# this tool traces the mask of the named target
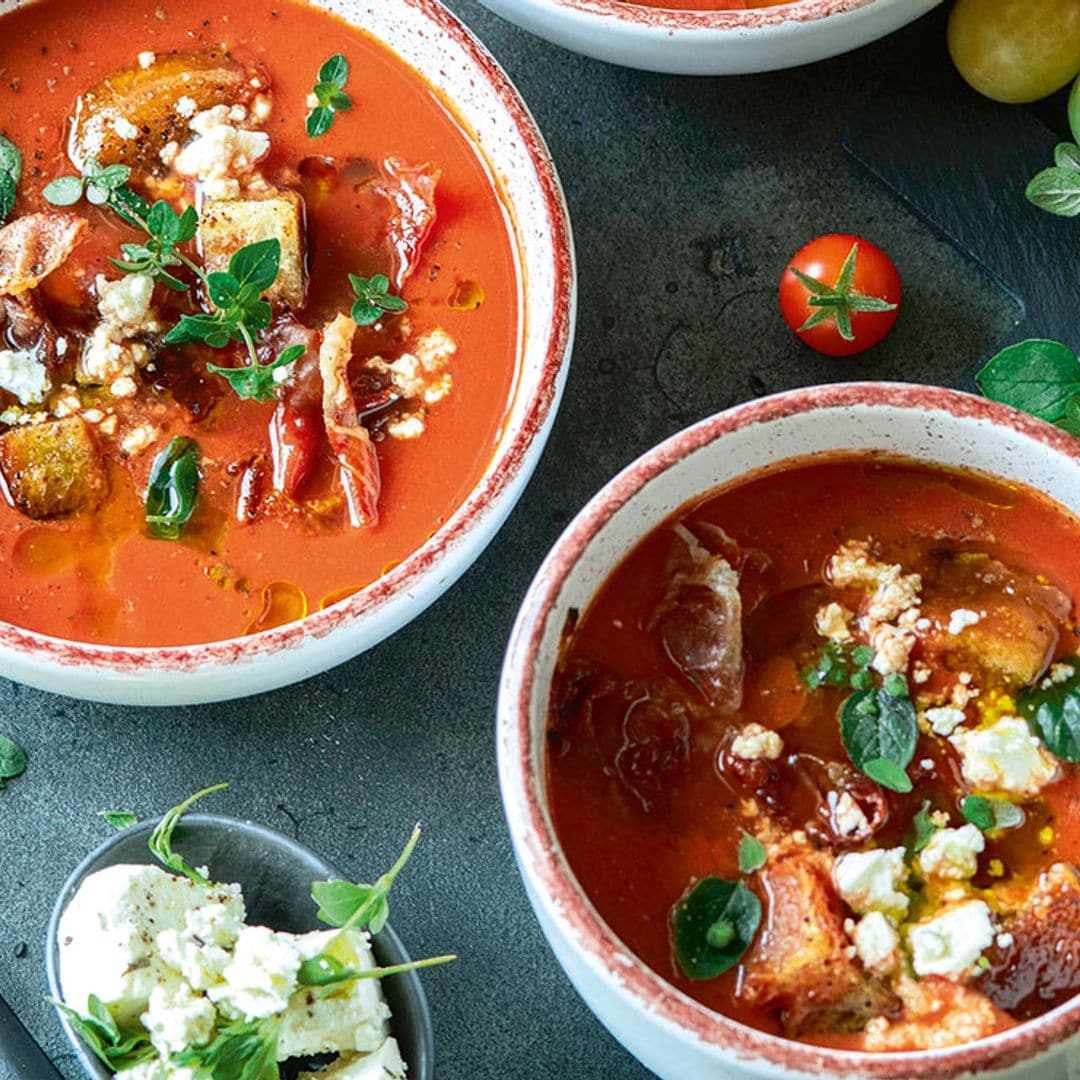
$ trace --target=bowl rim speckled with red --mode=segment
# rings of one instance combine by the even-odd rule
[[[326,670],[377,644],[426,609],[473,563],[505,521],[538,462],[561,398],[571,352],[576,309],[576,268],[567,206],[553,161],[531,113],[502,68],[475,36],[437,0],[310,0],[384,43],[424,78],[469,133],[500,188],[517,247],[522,311],[522,330],[515,386],[490,464],[462,504],[422,546],[362,591],[302,620],[258,634],[190,646],[144,648],[102,645],[59,639],[0,622],[0,669],[7,678],[70,696],[122,704],[175,705],[224,700],[277,688]],[[14,0],[0,12],[0,27],[4,14],[34,0]]]
[[[530,586],[511,635],[502,674],[497,717],[498,768],[504,806],[516,856],[529,899],[552,948],[579,993],[616,1038],[658,1075],[686,1080],[745,1077],[862,1077],[895,1080],[952,1080],[975,1073],[1029,1080],[1045,1077],[1048,1061],[1080,1049],[1080,995],[1037,1018],[986,1039],[953,1048],[901,1053],[850,1052],[804,1044],[758,1031],[713,1011],[683,993],[639,960],[606,924],[575,878],[558,840],[546,796],[545,751],[549,690],[567,618],[587,607],[600,585],[634,544],[681,507],[764,468],[821,454],[876,452],[1003,476],[1042,490],[1075,513],[1080,513],[1080,440],[1032,416],[960,391],[899,383],[844,383],[795,390],[740,405],[690,426],[642,455],[596,494],[558,539]]]
[[[774,6],[722,11],[672,10],[626,0],[481,0],[485,5],[520,26],[559,45],[608,62],[656,72],[695,75],[734,75],[779,70],[821,60],[859,47],[895,31],[940,4],[943,0],[794,0]]]

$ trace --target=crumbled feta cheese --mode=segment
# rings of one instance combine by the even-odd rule
[[[922,583],[920,574],[903,575],[901,566],[879,562],[871,558],[867,543],[853,543],[846,545],[830,559],[828,566],[830,580],[837,587],[863,587],[873,590],[867,610],[868,617],[875,622],[889,622],[908,609],[917,606]]]
[[[155,1048],[165,1058],[182,1051],[191,1045],[203,1045],[211,1040],[217,1015],[213,1005],[202,993],[196,993],[179,978],[170,985],[166,983],[155,986],[150,993],[148,1008],[141,1018]]]
[[[152,445],[158,436],[158,430],[153,424],[143,423],[138,425],[125,434],[120,441],[120,447],[125,454],[132,455],[138,454]],[[116,394],[115,384],[113,384],[113,393],[117,396],[125,396]]]
[[[993,943],[995,934],[989,907],[982,900],[970,900],[952,907],[942,913],[913,925],[907,931],[913,969],[921,977],[937,975],[953,978],[960,978],[970,973],[983,951]]]
[[[0,387],[12,394],[24,405],[41,402],[51,386],[51,381],[44,363],[30,350],[20,350],[0,349]]]
[[[952,611],[946,632],[953,636],[960,634],[964,629],[975,625],[981,621],[982,614],[972,610],[960,608]]]
[[[901,917],[908,910],[909,898],[901,889],[907,875],[904,859],[904,847],[841,854],[836,860],[833,870],[833,878],[842,899],[859,915],[874,911]]]
[[[139,133],[139,128],[124,117],[117,117],[113,122],[113,129],[122,139],[129,140],[137,138]]]
[[[868,819],[857,801],[846,791],[839,794],[834,791],[829,791],[826,797],[835,831],[841,836],[852,836],[868,833],[870,828]]]
[[[899,934],[896,929],[884,914],[875,911],[864,916],[853,928],[851,934],[856,954],[867,970],[872,974],[880,976],[886,975],[897,967],[901,959]]]
[[[747,723],[731,743],[731,752],[734,756],[749,760],[777,760],[783,752],[783,742],[779,734],[756,723]]]
[[[905,672],[916,638],[912,632],[889,623],[881,623],[870,633],[869,642],[876,652],[870,666],[880,674],[885,675]]]
[[[840,604],[832,601],[818,610],[815,617],[815,629],[820,636],[837,643],[846,643],[852,641],[852,635],[849,624],[853,618],[853,614]]]
[[[426,427],[423,417],[418,413],[409,413],[389,421],[387,425],[387,432],[391,437],[401,439],[410,439],[420,437],[424,432]]]
[[[1014,936],[1010,933],[1004,932],[997,935],[995,939],[995,944],[1001,949],[1006,949],[1010,947],[1014,944]]]
[[[275,933],[264,926],[244,926],[238,936],[231,960],[222,973],[223,982],[209,988],[207,994],[225,1015],[246,1020],[268,1017],[285,1009],[297,984],[297,975],[302,959],[291,935]]]
[[[1034,795],[1058,776],[1058,766],[1055,760],[1042,746],[1023,719],[1005,716],[988,726],[973,730],[959,730],[949,738],[961,756],[963,775],[967,782],[978,790],[1006,792],[1026,796]]]
[[[1046,677],[1041,682],[1041,688],[1048,689],[1054,685],[1064,683],[1073,677],[1076,673],[1076,669],[1072,664],[1064,662],[1059,662],[1051,665]]]
[[[190,121],[190,128],[197,136],[179,152],[172,163],[174,170],[179,174],[193,178],[205,185],[220,181],[229,182],[230,190],[239,178],[252,171],[257,163],[269,153],[270,139],[265,132],[240,128],[233,125],[246,117],[246,111],[236,114],[226,106],[220,105],[195,114]]]
[[[331,997],[323,997],[318,991],[302,987],[293,995],[283,1016],[278,1048],[278,1057],[303,1056],[328,1052],[377,1051],[389,1033],[389,1010],[382,999],[377,980],[364,979],[348,984]],[[333,949],[334,956],[347,966],[363,970],[371,968],[375,964],[366,932],[353,930],[335,942]],[[288,935],[302,959],[309,959],[325,949],[336,935],[334,931],[317,932],[298,936]]]
[[[457,351],[456,342],[440,326],[420,337],[411,353],[405,353],[390,363],[376,356],[368,362],[370,367],[389,375],[396,389],[403,398],[420,400],[427,404],[434,404],[446,397],[451,391],[453,384],[451,373],[446,370],[451,359]]]
[[[119,329],[132,333],[144,332],[151,318],[150,310],[154,287],[153,277],[145,273],[133,273],[112,281],[99,274],[95,282],[99,298],[98,307],[100,315]]]
[[[979,856],[985,849],[985,840],[981,831],[972,823],[959,828],[946,828],[935,832],[918,856],[919,867],[924,877],[957,880],[967,880],[976,873]]]
[[[164,930],[182,928],[187,912],[204,903],[221,904],[243,915],[243,903],[238,885],[201,886],[185,878],[175,877],[154,866],[116,865],[94,873],[86,879],[61,918],[58,931],[63,999],[74,1008],[86,1013],[90,994],[96,994],[122,1023],[136,1020],[147,1008],[153,987],[174,978],[155,949],[155,936]]]
[[[950,736],[955,729],[965,721],[966,717],[962,710],[950,707],[937,707],[927,709],[922,713],[934,733],[943,736]]]
[[[155,284],[150,275],[136,273],[111,281],[99,275],[96,280],[100,321],[87,340],[79,360],[78,377],[80,382],[98,385],[110,385],[114,396],[132,396],[137,388],[130,376],[150,360],[149,346],[133,338],[160,330],[161,326],[150,308]]]
[[[62,357],[67,353],[69,345],[67,337],[62,336],[58,336],[55,345],[57,356]]]
[[[143,51],[138,54],[137,60],[141,68],[146,69],[150,68],[156,61],[156,54],[151,51]]]
[[[242,909],[226,904],[208,904],[188,912],[181,928],[162,931],[157,937],[157,946],[164,962],[179,973],[195,989],[204,990],[222,981],[224,970],[231,958],[230,953],[244,925]]]
[[[923,685],[929,681],[932,675],[932,670],[928,665],[921,661],[917,661],[913,666],[912,671],[912,676],[913,682],[919,685]]]
[[[175,103],[174,107],[176,112],[182,117],[190,120],[195,114],[198,107],[196,101],[189,96],[185,95],[178,99]]]

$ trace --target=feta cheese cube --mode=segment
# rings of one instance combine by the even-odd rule
[[[859,915],[874,911],[899,917],[906,913],[909,905],[909,897],[901,890],[907,875],[904,859],[905,851],[903,847],[841,854],[836,860],[833,870],[834,881],[842,899]]]
[[[934,733],[943,736],[948,736],[966,720],[965,713],[960,709],[946,706],[926,709],[923,716]]]
[[[191,1045],[202,1045],[210,1041],[214,1030],[216,1014],[213,1004],[202,994],[194,992],[185,982],[177,978],[170,983],[160,983],[151,991],[147,1010],[141,1018],[155,1048],[164,1059],[182,1051]]]
[[[873,911],[863,917],[852,929],[851,934],[857,956],[871,974],[882,976],[886,975],[897,967],[901,959],[899,934],[888,918],[880,912]]]
[[[1058,776],[1058,763],[1044,748],[1022,718],[1003,716],[987,727],[955,732],[949,739],[961,756],[963,776],[976,790],[999,791],[1022,796],[1033,796]]]
[[[297,985],[297,974],[303,958],[294,943],[294,935],[275,932],[260,926],[245,926],[238,936],[232,958],[222,973],[222,982],[210,987],[206,993],[226,1016],[250,1021],[271,1016],[285,1009]]]
[[[939,914],[911,926],[907,933],[913,969],[921,977],[937,975],[955,979],[963,978],[972,971],[979,957],[994,941],[995,933],[989,906],[981,900],[971,900],[956,905]]]
[[[24,405],[41,402],[51,386],[51,380],[44,364],[32,350],[20,350],[0,349],[0,387],[12,394]]]
[[[756,723],[747,723],[731,743],[731,753],[735,756],[748,760],[777,760],[783,752],[783,742],[779,734]]]
[[[975,625],[981,621],[982,614],[972,610],[960,608],[952,611],[947,629],[948,634],[955,636],[961,633],[964,629]]]
[[[967,880],[976,873],[979,856],[985,849],[985,839],[981,831],[972,823],[959,828],[945,828],[933,833],[926,846],[918,855],[919,868],[924,877],[951,880]]]

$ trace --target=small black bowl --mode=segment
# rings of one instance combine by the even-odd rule
[[[341,879],[341,873],[309,849],[285,835],[252,822],[216,815],[186,815],[174,833],[174,845],[192,866],[209,866],[211,880],[241,884],[249,922],[296,933],[328,928],[316,919],[316,906],[310,895],[310,884],[317,880]],[[382,988],[392,1012],[391,1028],[407,1064],[409,1080],[434,1080],[434,1039],[429,1007],[418,974],[410,972],[382,979]],[[62,1000],[57,934],[60,917],[87,876],[115,864],[156,864],[146,844],[157,822],[137,824],[109,838],[84,859],[64,884],[50,918],[45,954],[50,995]],[[373,938],[374,952],[380,967],[405,963],[411,959],[389,925]],[[110,1074],[84,1045],[63,1016],[62,1026],[85,1070],[94,1080],[108,1080]]]

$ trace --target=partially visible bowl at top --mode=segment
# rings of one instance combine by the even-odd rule
[[[658,1075],[673,1080],[713,1080],[846,1077],[897,1080],[954,1080],[975,1075],[1028,1080],[1063,1077],[1080,1041],[1080,996],[1064,996],[1041,1014],[958,1045],[931,1049],[871,1052],[816,1045],[772,1033],[713,1010],[674,982],[676,960],[644,962],[604,917],[623,917],[624,934],[662,926],[642,897],[669,894],[665,870],[682,851],[697,857],[695,876],[721,873],[719,851],[729,842],[703,808],[711,796],[720,806],[745,789],[726,786],[712,743],[692,744],[718,787],[696,788],[699,803],[678,803],[676,817],[656,819],[654,804],[641,815],[633,796],[612,800],[630,824],[650,817],[651,831],[638,832],[657,848],[655,860],[641,858],[644,878],[629,880],[619,847],[631,826],[620,832],[610,817],[585,820],[593,804],[557,805],[554,760],[570,757],[575,710],[602,697],[608,672],[615,702],[649,701],[649,692],[621,697],[619,657],[627,656],[640,686],[661,686],[675,671],[655,667],[635,635],[648,632],[648,598],[656,584],[642,574],[645,599],[637,607],[615,608],[603,592],[633,551],[663,568],[664,547],[638,547],[681,509],[704,505],[710,492],[737,490],[749,477],[780,473],[795,462],[874,454],[957,471],[976,470],[1046,495],[1074,516],[1080,513],[1080,443],[1056,427],[979,397],[928,386],[864,383],[799,389],[742,405],[700,422],[648,451],[598,492],[557,541],[528,590],[512,634],[502,674],[497,717],[498,764],[502,796],[516,857],[530,901],[555,956],[586,1003],[621,1044]],[[683,773],[648,770],[669,752],[661,734],[643,721],[635,733],[640,756],[629,755],[627,774],[659,777],[663,796],[677,790]],[[567,645],[588,623],[600,595],[608,600],[600,620],[609,654],[592,669],[573,666],[578,657]],[[601,768],[609,766],[611,712],[595,706],[581,741]],[[582,853],[587,849],[596,866],[607,867],[613,894],[585,891]],[[781,532],[786,518],[796,538],[807,510],[785,502],[770,503]],[[573,778],[591,796],[607,788],[581,770]],[[608,768],[611,790],[620,792],[620,765]],[[780,635],[798,632],[773,608]],[[756,537],[761,518],[748,511],[748,528]],[[556,680],[581,676],[572,693]],[[634,746],[627,718],[621,747]],[[706,840],[691,832],[690,820],[710,834]],[[804,986],[818,987],[806,970],[799,969]],[[615,894],[626,900],[623,912],[610,902]],[[822,529],[826,541],[847,535]],[[1029,518],[1014,527],[1031,529]]]
[[[632,0],[482,0],[488,7],[527,30],[564,47],[601,60],[649,71],[691,75],[735,75],[784,69],[821,60],[863,46],[906,25],[938,5],[942,0],[794,0],[790,3],[739,10],[679,10],[636,3]]]
[[[191,865],[208,867],[211,880],[241,885],[250,923],[296,934],[328,928],[317,920],[309,888],[314,881],[341,880],[343,875],[310,849],[281,833],[252,822],[219,815],[186,814],[173,836]],[[157,865],[146,844],[157,822],[151,821],[131,827],[109,838],[86,856],[67,879],[58,896],[49,922],[45,950],[49,995],[62,1001],[58,933],[61,917],[84,881],[93,873],[120,864]],[[434,1039],[429,1006],[416,970],[383,978],[380,984],[392,1014],[391,1033],[397,1040],[410,1080],[434,1080]],[[394,931],[388,925],[371,940],[378,964],[384,967],[406,963],[411,959]],[[67,1019],[61,1016],[60,1023],[87,1075],[98,1080],[109,1080],[111,1075],[77,1035]]]

